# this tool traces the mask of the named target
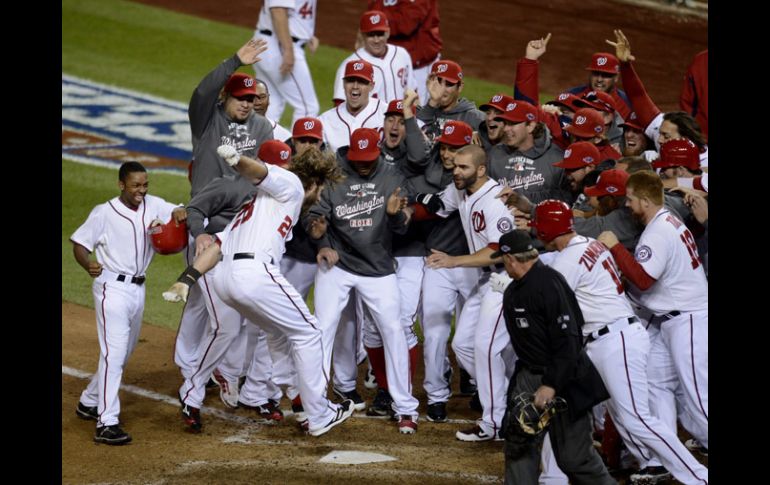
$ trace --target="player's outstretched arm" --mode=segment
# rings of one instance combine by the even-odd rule
[[[264,179],[268,172],[267,168],[264,163],[242,155],[238,152],[234,146],[230,145],[220,145],[217,149],[217,153],[221,157],[231,166],[237,169],[243,177],[255,184]]]
[[[166,301],[175,302],[186,302],[190,287],[195,284],[200,277],[211,269],[218,263],[221,252],[219,244],[211,244],[199,255],[195,259],[192,265],[188,266],[182,273],[174,284],[166,291],[162,295]]]
[[[267,42],[262,39],[251,39],[237,51],[237,56],[243,65],[251,65],[261,60],[260,56],[267,48]]]

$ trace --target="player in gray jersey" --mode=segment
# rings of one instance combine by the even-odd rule
[[[324,332],[325,368],[328,372],[331,365],[332,341],[336,335],[341,313],[354,289],[371,313],[379,334],[364,334],[364,342],[367,351],[381,347],[385,357],[386,376],[377,376],[381,384],[386,378],[393,401],[392,408],[398,419],[400,433],[411,434],[417,430],[417,400],[413,397],[409,375],[409,355],[407,339],[399,322],[400,307],[395,261],[391,254],[392,233],[406,231],[406,217],[400,207],[407,202],[398,197],[405,178],[395,169],[382,162],[377,131],[361,127],[352,133],[349,146],[338,149],[338,160],[347,177],[344,182],[324,190],[318,203],[310,209],[304,224],[310,236],[320,240],[318,256],[319,270],[316,275],[315,288],[316,315]],[[353,342],[341,342],[338,338],[334,348],[335,360],[334,379],[335,393],[343,397],[354,392],[357,373],[355,354],[357,348]],[[362,403],[355,403],[360,411],[366,406]],[[348,355],[344,362],[337,356],[341,354]]]
[[[265,141],[273,138],[273,130],[271,124],[265,118],[254,113],[254,101],[256,94],[256,84],[254,78],[242,73],[234,73],[240,66],[254,64],[260,60],[259,55],[267,49],[265,41],[249,40],[236,54],[221,63],[202,80],[193,93],[188,109],[188,115],[192,132],[193,160],[190,167],[191,197],[195,196],[209,181],[216,177],[237,172],[226,164],[216,152],[218,146],[225,144],[234,146],[241,154],[255,158],[260,145]]]
[[[550,132],[544,124],[539,122],[538,108],[524,101],[516,101],[506,106],[506,111],[494,119],[505,122],[503,141],[493,147],[488,153],[488,176],[503,185],[511,188],[527,197],[535,204],[549,198],[562,200],[571,205],[574,198],[567,188],[563,169],[552,165],[564,159],[564,152],[552,140]]]
[[[414,104],[417,100],[417,93],[413,90],[407,89],[404,100],[394,100],[390,102],[385,113],[385,119],[383,127],[383,139],[381,147],[384,162],[397,168],[408,178],[422,173],[429,160],[431,144],[420,129],[419,123],[414,114]]]

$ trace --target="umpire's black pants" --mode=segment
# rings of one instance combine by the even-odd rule
[[[555,414],[547,428],[556,461],[563,472],[567,475],[572,485],[608,485],[617,483],[609,474],[599,455],[592,445],[591,425],[588,414],[572,423],[566,412]],[[517,433],[509,432],[505,442],[505,485],[537,485],[540,472],[540,451],[545,433],[532,437],[521,432]],[[508,410],[513,410],[513,397],[523,392],[534,393],[541,384],[542,376],[534,374],[522,366],[517,365],[517,371],[510,383],[508,395]],[[510,414],[505,421],[509,429],[514,427],[508,424],[514,417]]]

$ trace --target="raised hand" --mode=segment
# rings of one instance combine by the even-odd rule
[[[551,33],[548,33],[546,37],[529,41],[526,47],[525,58],[531,60],[536,60],[540,57],[546,52],[546,48],[549,41],[551,37]]]
[[[631,54],[631,49],[630,44],[628,40],[621,30],[615,28],[614,32],[616,39],[616,43],[609,40],[605,40],[608,44],[615,47],[616,53],[616,57],[622,62],[635,61],[635,57]]]
[[[407,198],[398,196],[400,195],[401,188],[397,187],[389,197],[387,201],[386,209],[386,213],[391,216],[394,215],[407,206]]]
[[[262,59],[258,56],[267,49],[267,41],[260,39],[251,39],[238,50],[237,54],[240,60],[243,65],[251,65],[261,60]]]
[[[326,233],[327,229],[327,222],[326,218],[321,216],[322,217],[316,217],[311,219],[310,224],[308,230],[308,235],[313,239],[319,239]]]

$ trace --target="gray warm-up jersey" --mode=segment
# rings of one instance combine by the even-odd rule
[[[188,229],[193,237],[206,233],[212,235],[222,231],[232,219],[240,210],[244,204],[252,199],[257,190],[257,186],[239,175],[226,175],[212,180],[191,199],[187,206],[188,217],[187,222]]]
[[[387,199],[397,187],[401,187],[401,196],[407,195],[404,185],[405,180],[399,171],[383,162],[381,155],[374,171],[367,177],[361,177],[352,167],[346,156],[349,147],[343,147],[338,150],[338,161],[346,176],[345,180],[333,186],[327,186],[322,192],[319,202],[311,207],[308,216],[302,220],[308,230],[310,219],[322,216],[328,220],[327,234],[318,241],[318,248],[330,247],[338,252],[339,260],[338,265],[346,271],[363,276],[384,276],[395,273],[396,263],[392,255],[392,232],[406,232],[405,218],[400,210],[394,217],[386,214]]]
[[[223,104],[218,101],[221,90],[231,75],[241,64],[237,54],[224,61],[205,77],[194,91],[189,104],[188,113],[192,135],[193,157],[190,175],[191,187],[191,197],[195,196],[208,182],[217,177],[227,174],[236,175],[237,171],[228,165],[217,153],[217,148],[224,144],[234,145],[240,154],[256,159],[259,146],[265,141],[273,138],[273,131],[270,122],[262,116],[252,112],[246,122],[240,123],[232,121],[226,116]]]
[[[564,159],[563,150],[552,142],[550,131],[546,128],[542,136],[535,138],[533,147],[524,151],[515,150],[503,143],[496,144],[488,153],[488,175],[501,184],[512,188],[525,196],[534,204],[547,199],[557,199],[571,204],[575,197],[564,187],[564,170],[552,165]]]
[[[448,120],[458,120],[467,123],[474,131],[485,118],[485,113],[477,109],[475,103],[465,98],[460,98],[457,105],[452,109],[445,111],[432,107],[427,104],[419,108],[416,115],[417,118],[424,123],[422,130],[428,137],[431,143],[442,133],[444,125]]]
[[[381,150],[384,162],[399,169],[406,178],[421,174],[429,162],[429,155],[431,151],[431,144],[423,134],[418,125],[415,117],[405,120],[405,136],[399,145],[392,149],[387,147],[383,141]]]

